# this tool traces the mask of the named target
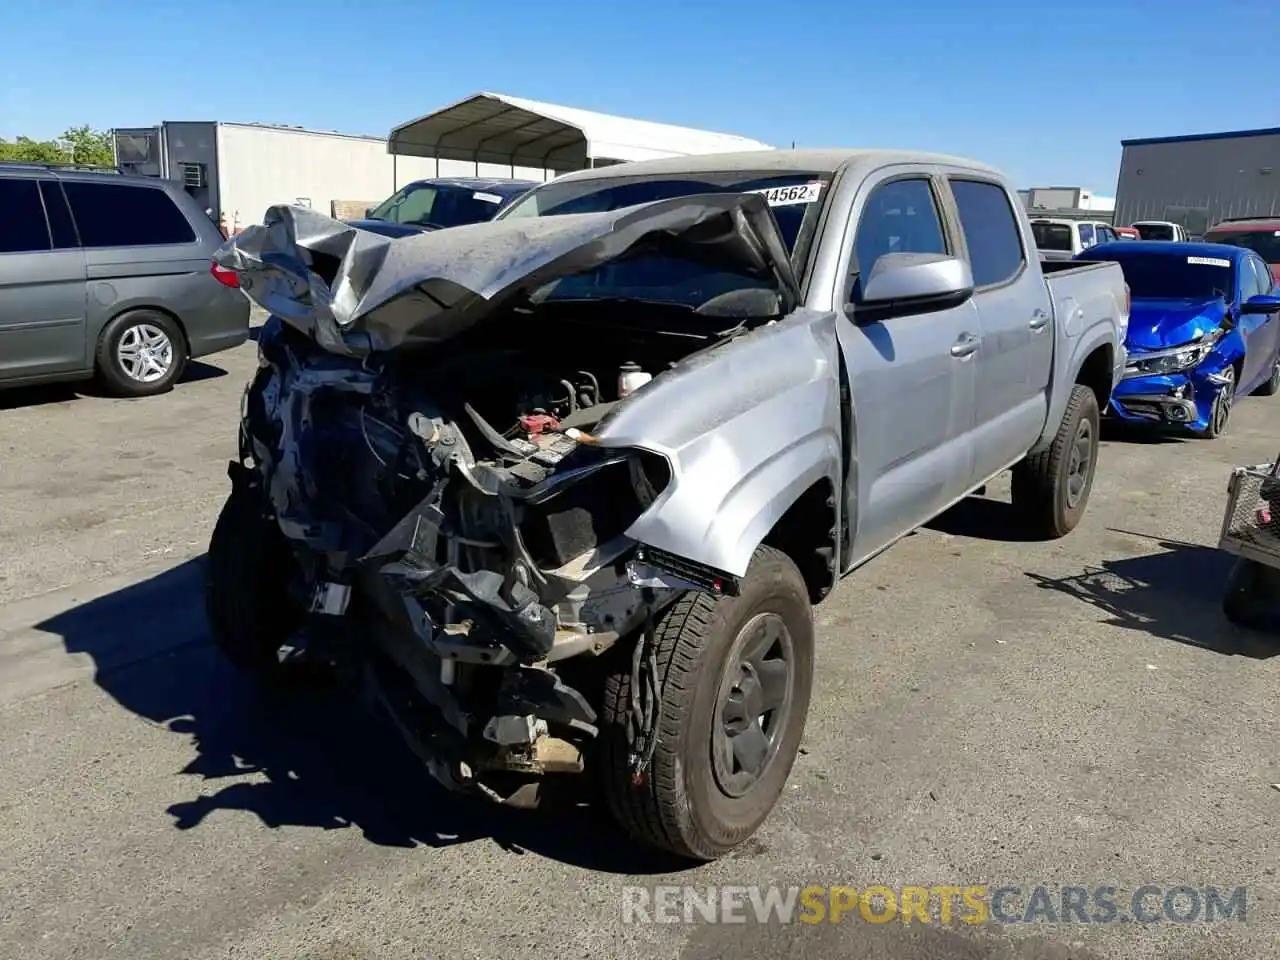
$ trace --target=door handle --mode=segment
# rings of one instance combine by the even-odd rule
[[[1044,328],[1047,324],[1049,320],[1049,315],[1043,310],[1037,309],[1032,315],[1029,325],[1030,329],[1039,331]]]
[[[962,359],[968,357],[977,351],[980,342],[978,337],[968,333],[965,333],[960,336],[950,349],[951,356]]]

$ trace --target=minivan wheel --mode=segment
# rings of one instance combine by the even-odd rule
[[[172,318],[156,311],[136,310],[117,316],[105,327],[100,338],[96,358],[97,373],[105,388],[114,395],[125,397],[151,396],[168,391],[184,372],[189,357],[183,332]]]
[[[1084,515],[1095,474],[1100,430],[1100,412],[1096,395],[1087,386],[1074,385],[1056,436],[1047,450],[1027,457],[1014,467],[1012,475],[1012,501],[1034,533],[1047,539],[1062,538],[1076,527]]]
[[[207,620],[215,646],[237,668],[260,679],[273,680],[281,673],[280,650],[301,623],[301,613],[289,594],[289,576],[295,562],[278,527],[262,510],[254,489],[235,487],[225,503],[211,534],[206,563],[205,602]]]
[[[800,747],[812,690],[814,633],[808,589],[794,562],[778,550],[763,546],[756,551],[738,597],[717,597],[697,591],[686,594],[656,622],[652,640],[659,681],[656,745],[643,775],[635,777],[625,728],[632,708],[632,673],[629,655],[606,680],[603,707],[601,782],[613,816],[634,839],[685,858],[707,861],[723,856],[752,836],[771,812],[783,790]]]

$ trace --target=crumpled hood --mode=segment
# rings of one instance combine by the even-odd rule
[[[214,255],[215,262],[238,273],[242,291],[259,306],[313,337],[326,350],[347,356],[440,343],[474,326],[514,299],[561,277],[584,272],[624,257],[644,240],[644,248],[774,280],[786,314],[798,303],[798,287],[785,245],[764,197],[754,194],[706,194],[653,202],[606,212],[495,220],[394,239],[363,230],[299,206],[272,206],[263,222],[230,239]]]
[[[1131,350],[1148,351],[1178,346],[1191,342],[1219,328],[1226,313],[1226,304],[1221,298],[1198,301],[1134,298],[1131,303],[1130,319],[1126,347]]]

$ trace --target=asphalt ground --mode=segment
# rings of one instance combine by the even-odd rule
[[[43,958],[1271,958],[1280,953],[1280,886],[1276,879],[1278,640],[1232,628],[1220,616],[1229,559],[1215,550],[1231,466],[1270,460],[1280,446],[1280,400],[1241,400],[1231,433],[1221,441],[1108,439],[1102,452],[1088,517],[1076,532],[1056,544],[1025,542],[1009,516],[1006,484],[968,501],[855,574],[819,610],[818,680],[802,753],[783,799],[764,827],[738,854],[715,864],[674,872],[668,862],[636,850],[591,811],[530,815],[459,801],[434,789],[395,739],[343,701],[317,689],[265,698],[219,659],[205,634],[200,595],[201,555],[227,487],[240,391],[254,364],[252,344],[197,364],[172,394],[124,402],[56,388],[0,394],[0,957]],[[868,922],[858,908],[833,923],[688,922],[658,887],[1018,887],[1001,914],[1020,922]],[[1164,890],[1188,885],[1201,906],[1191,923],[1133,916],[1131,896],[1149,884],[1140,904],[1160,914]],[[1112,922],[1081,922],[1061,887],[1116,887]],[[1207,886],[1229,895],[1245,887],[1246,916],[1205,922]],[[1174,897],[1174,914],[1191,915],[1190,894]],[[1094,900],[1082,914],[1107,919]]]

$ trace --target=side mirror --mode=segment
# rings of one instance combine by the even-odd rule
[[[375,208],[373,207],[366,207],[364,213],[364,218],[367,219],[371,216]]]
[[[944,254],[890,253],[878,257],[863,285],[857,308],[886,308],[893,313],[916,313],[944,309],[962,304],[973,294],[974,284],[970,267],[964,260]]]
[[[1268,295],[1256,295],[1248,300],[1242,305],[1241,313],[1254,315],[1280,312],[1280,296]]]

